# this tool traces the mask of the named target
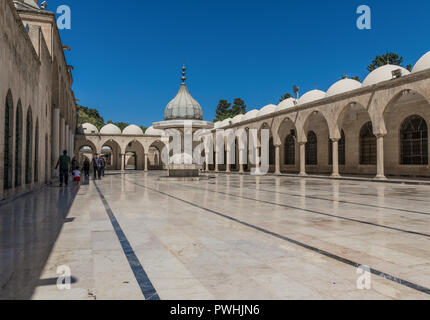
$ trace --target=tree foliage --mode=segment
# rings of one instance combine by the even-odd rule
[[[229,118],[232,118],[240,114],[245,114],[246,112],[247,107],[244,101],[240,98],[236,98],[233,103],[233,105],[226,100],[220,100],[217,106],[216,111],[216,119],[213,121],[216,122],[222,121]]]
[[[78,106],[78,127],[84,124],[85,123],[90,123],[96,126],[99,130],[104,126],[107,124],[113,124],[120,128],[121,131],[125,129],[125,128],[131,124],[124,122],[113,122],[112,120],[108,120],[106,123],[99,113],[97,109],[91,109],[87,107],[79,105]],[[146,131],[147,127],[143,126],[140,126],[144,133]]]
[[[398,54],[391,52],[386,52],[388,53],[378,56],[376,56],[374,60],[372,62],[367,68],[368,71],[371,72],[376,69],[385,65],[390,64],[394,65],[403,66],[404,61],[403,57],[398,55]],[[411,71],[412,67],[412,65],[408,64],[405,68]]]
[[[361,80],[359,76],[350,76],[344,75],[343,74],[342,79],[351,79],[361,82]]]
[[[287,94],[282,95],[279,101],[280,102],[281,102],[292,97],[293,96],[289,93],[285,93]]]

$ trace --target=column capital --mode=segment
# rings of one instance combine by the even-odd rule
[[[377,139],[382,138],[384,138],[386,135],[386,133],[379,133],[375,134],[375,135]]]
[[[329,139],[333,142],[338,142],[342,139],[338,138],[331,138]]]

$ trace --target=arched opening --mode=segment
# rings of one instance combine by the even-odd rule
[[[125,155],[125,169],[128,170],[143,170],[144,168],[144,149],[140,142],[136,141],[132,141],[127,145]]]
[[[369,114],[365,107],[359,103],[354,102],[345,106],[337,119],[337,123],[340,133],[340,139],[338,143],[339,170],[340,174],[360,174],[371,175],[376,174],[376,166],[363,165],[361,158],[362,151],[361,144],[361,131],[363,127],[370,122],[371,126],[371,119]],[[330,143],[329,158],[332,165],[332,143]],[[374,155],[376,158],[376,153]]]
[[[269,165],[274,166],[275,164],[275,149],[273,137],[270,137],[269,142]]]
[[[279,128],[278,133],[281,143],[282,142],[281,146],[280,155],[281,171],[286,172],[290,172],[297,173],[299,169],[298,167],[299,161],[296,161],[299,157],[297,141],[296,137],[297,131],[295,125],[291,119],[287,118],[281,123]]]
[[[428,165],[428,129],[426,121],[420,116],[416,115],[413,115],[406,118],[402,124],[400,131],[401,157],[401,165]]]
[[[165,149],[165,144],[158,140],[151,144],[151,145],[148,150],[148,169],[151,170],[161,170],[164,168],[162,160],[162,151],[164,147]]]
[[[119,145],[116,141],[112,140],[108,140],[102,147],[100,156],[101,156],[105,159],[106,165],[105,169],[108,170],[121,170],[121,157],[126,157],[124,156],[126,155],[121,153],[121,149]]]
[[[36,120],[35,137],[34,159],[34,182],[38,182],[39,176],[39,133],[39,125],[38,120]]]
[[[49,148],[48,144],[49,142],[48,138],[48,134],[45,134],[45,170],[45,184],[48,184],[49,180],[49,171],[50,173],[49,164]]]
[[[32,164],[33,136],[33,124],[31,107],[30,106],[27,112],[26,123],[26,142],[25,163],[25,183],[27,184],[31,184],[32,182]]]
[[[345,135],[344,130],[341,130],[341,137],[339,141],[338,142],[338,164],[342,166],[346,165],[346,139]],[[333,165],[333,145],[331,139],[329,139],[328,146],[329,144],[329,149],[328,153],[329,159],[329,165]]]
[[[329,133],[329,129],[327,121],[323,113],[319,111],[314,111],[309,115],[304,124],[303,131],[307,138],[307,142],[305,146],[305,158],[306,172],[313,173],[328,173],[332,171],[331,167],[328,162],[328,158],[326,154],[328,149]]]
[[[376,137],[373,132],[373,126],[371,121],[370,121],[363,125],[360,131],[360,165],[376,165],[377,159],[377,150]]]
[[[314,166],[318,165],[318,141],[316,133],[313,131],[309,131],[307,135],[307,141],[305,150],[306,154],[306,165],[314,165]]]
[[[423,176],[430,177],[430,169],[428,166],[428,152],[429,148],[428,133],[428,124],[430,120],[430,105],[429,101],[416,91],[410,90],[403,90],[394,96],[387,105],[383,114],[385,126],[387,134],[384,138],[384,164],[386,175]]]
[[[12,188],[12,170],[13,164],[12,166],[13,156],[13,100],[11,92],[9,91],[6,98],[5,105],[4,140],[3,159],[4,171],[3,182],[3,186],[5,190]]]
[[[22,120],[22,108],[21,101],[19,101],[17,107],[16,113],[15,130],[15,187],[20,187],[22,184],[22,131],[23,127]]]
[[[284,158],[285,160],[285,165],[287,165],[294,166],[296,162],[295,161],[295,149],[296,151],[295,144],[295,140],[292,134],[290,134],[285,138],[284,147],[285,154]]]

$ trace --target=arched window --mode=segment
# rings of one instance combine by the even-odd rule
[[[39,167],[39,161],[38,157],[39,153],[39,124],[37,119],[36,123],[35,136],[35,149],[34,154],[34,182],[38,182],[39,174],[39,170],[38,165]]]
[[[20,101],[19,101],[17,106],[16,115],[16,119],[15,142],[15,187],[17,187],[21,186],[22,182],[22,126],[23,128],[22,119],[22,106]]]
[[[273,137],[270,137],[269,142],[269,164],[271,165],[275,165],[275,149],[273,141]]]
[[[25,183],[29,185],[32,181],[32,174],[31,170],[32,160],[32,129],[33,131],[32,117],[31,108],[29,108],[27,113],[26,126],[26,144],[25,171]]]
[[[295,165],[295,140],[294,138],[291,134],[287,136],[285,140],[285,165]]]
[[[401,165],[428,165],[428,128],[425,120],[421,117],[417,115],[414,115],[407,118],[402,124],[400,133],[401,145]]]
[[[3,181],[5,190],[12,188],[12,165],[13,157],[12,159],[13,151],[13,101],[11,92],[9,91],[6,98],[5,105],[5,112],[4,143],[3,157],[4,165],[4,174]]]
[[[316,132],[310,131],[307,136],[307,141],[305,151],[306,149],[306,164],[309,165],[317,165],[318,163],[317,150],[317,137],[315,133]]]
[[[377,152],[376,137],[373,133],[373,129],[372,122],[368,121],[361,129],[360,134],[360,165],[376,165],[377,157]]]
[[[343,130],[341,130],[341,138],[338,142],[338,164],[341,165],[345,165],[346,163],[346,154],[345,135]],[[332,142],[330,138],[328,143],[329,147],[329,165],[333,165],[333,151]]]

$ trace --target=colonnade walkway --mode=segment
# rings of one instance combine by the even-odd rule
[[[393,184],[358,181],[290,177],[213,174],[214,178],[202,181],[159,181],[164,172],[109,173],[102,181],[85,181],[79,189],[71,184],[68,188],[48,187],[0,207],[0,289],[0,298],[52,299],[430,299],[430,186]],[[65,266],[71,270],[72,281],[70,290],[58,290],[56,283],[58,266]]]

